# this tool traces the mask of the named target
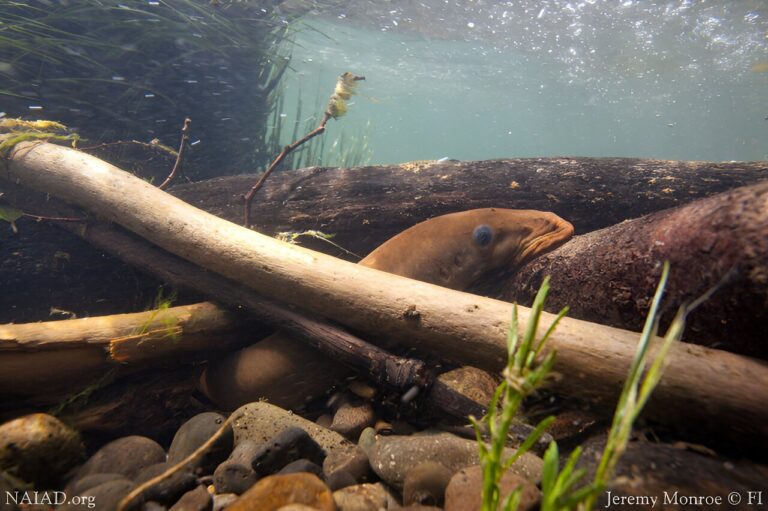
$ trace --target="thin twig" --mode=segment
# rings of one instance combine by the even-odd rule
[[[318,127],[302,138],[284,147],[278,156],[274,159],[270,165],[244,197],[244,226],[250,227],[250,210],[252,201],[257,191],[261,188],[268,177],[285,158],[292,151],[316,136],[324,132],[326,124],[331,117],[330,112],[325,112],[322,120]]]
[[[340,76],[320,123],[315,129],[300,139],[284,147],[278,156],[274,159],[270,165],[244,197],[244,226],[250,228],[250,211],[253,198],[258,190],[262,187],[265,181],[280,163],[294,150],[314,137],[323,133],[329,119],[341,117],[346,111],[345,101],[349,99],[354,92],[355,82],[365,80],[365,76],[357,76],[347,72]]]
[[[127,511],[143,503],[136,500],[144,495],[152,488],[158,484],[168,479],[199,458],[217,442],[236,419],[241,417],[243,413],[236,415],[233,413],[228,418],[210,438],[193,452],[181,461],[166,470],[157,476],[136,487],[120,501],[117,507],[117,511]]]
[[[37,221],[42,221],[65,222],[84,222],[88,220],[86,217],[51,217],[31,214],[27,213],[23,213],[23,216],[35,219]]]
[[[191,118],[185,118],[182,130],[182,135],[180,145],[175,163],[169,175],[163,183],[159,185],[158,189],[165,190],[173,180],[182,169],[183,158],[189,139],[189,129],[191,122]]]

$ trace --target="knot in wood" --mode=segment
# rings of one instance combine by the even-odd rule
[[[417,321],[420,319],[420,313],[417,309],[415,305],[410,305],[403,314],[403,317],[408,320],[412,320]]]

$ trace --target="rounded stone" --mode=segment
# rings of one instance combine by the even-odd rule
[[[393,509],[397,507],[397,498],[380,483],[374,483],[372,484],[364,484],[349,486],[334,492],[333,497],[335,503],[339,511],[364,511],[386,509]]]
[[[187,457],[207,441],[220,429],[226,418],[220,414],[213,412],[205,412],[194,416],[180,426],[175,434],[168,452],[168,462],[174,465]],[[216,441],[215,445],[208,449],[203,457],[195,463],[195,468],[199,468],[202,474],[211,474],[220,463],[227,459],[233,448],[233,433],[230,426],[225,434]]]
[[[0,470],[9,470],[17,477],[25,481],[43,484],[54,481],[85,457],[85,451],[78,433],[51,415],[40,413],[36,413],[18,418],[0,425]]]
[[[480,369],[469,366],[463,366],[438,375],[437,380],[474,401],[483,405],[488,405],[492,398],[498,385],[496,378],[489,373]]]
[[[481,495],[483,484],[483,478],[482,467],[475,465],[459,471],[452,477],[445,492],[445,511],[480,511],[482,502]],[[538,488],[529,480],[508,470],[502,477],[499,484],[502,500],[519,486],[523,487],[522,496],[518,510],[525,511],[538,508],[541,494]]]
[[[125,480],[113,480],[94,487],[81,494],[77,505],[71,502],[57,508],[58,511],[79,511],[88,506],[88,504],[83,505],[83,502],[95,504],[97,510],[112,511],[116,509],[119,502],[136,486],[133,482]]]
[[[349,403],[342,404],[335,413],[333,419],[330,429],[337,432],[350,440],[356,440],[364,429],[375,424],[375,414],[372,404],[367,402],[357,404]]]
[[[155,441],[142,436],[127,436],[108,443],[98,450],[80,469],[77,474],[78,479],[86,475],[101,473],[118,473],[132,480],[143,470],[151,465],[165,461],[166,457],[164,449]]]
[[[171,507],[169,511],[210,511],[213,506],[213,498],[204,485],[198,485],[197,487],[188,491],[181,496],[175,504]]]
[[[418,465],[428,461],[438,462],[454,473],[462,468],[477,464],[479,460],[477,443],[448,433],[439,432],[407,436],[377,436],[375,444],[369,448],[368,455],[371,466],[378,476],[391,486],[398,489],[402,488],[406,474]],[[522,455],[510,469],[513,473],[517,473],[535,482],[540,475],[543,461],[537,456],[529,452]],[[508,457],[515,453],[513,449],[505,449],[504,456]]]
[[[405,478],[403,490],[403,505],[418,504],[437,506],[443,506],[445,491],[452,476],[453,472],[440,463],[434,462],[426,462],[420,464],[408,471]]]
[[[170,477],[155,485],[146,493],[145,499],[168,505],[180,498],[183,494],[192,489],[197,485],[197,477],[187,468],[186,468],[175,473]],[[168,462],[162,462],[150,466],[141,471],[134,480],[135,483],[140,484],[150,480],[167,471],[172,465]]]
[[[236,445],[243,440],[249,439],[259,444],[266,443],[290,427],[296,426],[306,431],[328,454],[336,449],[353,444],[338,433],[322,427],[297,415],[265,402],[256,402],[245,405],[234,412],[237,417],[233,424]]]
[[[320,511],[336,511],[332,495],[328,487],[315,475],[306,473],[268,476],[258,482],[228,507],[226,511],[272,511],[290,504],[302,504],[313,507]]]
[[[233,493],[239,495],[248,490],[258,479],[257,473],[253,470],[252,461],[260,446],[255,442],[248,440],[243,440],[234,449],[227,460],[223,462],[215,469],[213,477],[214,486],[217,493]]]
[[[69,482],[64,490],[67,495],[79,495],[90,489],[103,483],[115,480],[128,480],[124,475],[113,473],[101,473],[97,474],[90,474],[77,479],[74,479]]]

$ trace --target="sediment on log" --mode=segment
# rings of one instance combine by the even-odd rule
[[[686,162],[620,158],[533,158],[462,162],[413,162],[404,164],[355,168],[311,168],[275,173],[267,181],[253,205],[252,217],[257,230],[271,236],[278,232],[317,229],[335,236],[332,241],[362,257],[392,236],[421,221],[444,213],[483,207],[500,207],[552,211],[574,224],[579,234],[767,178],[767,162]],[[80,316],[142,310],[151,302],[160,283],[48,226],[23,218],[18,221],[20,234],[11,236],[9,228],[0,244],[0,286],[19,291],[0,296],[0,322],[26,322],[47,319],[51,307],[69,310]],[[220,178],[174,187],[169,192],[204,210],[239,224],[242,220],[242,195],[253,183],[253,175]],[[302,237],[303,246],[349,260],[358,260],[322,241]],[[4,200],[27,204],[23,190],[6,182],[0,182]],[[111,286],[103,286],[101,276],[109,280]],[[29,212],[45,214],[43,209]]]
[[[506,330],[512,306],[508,303],[445,289],[356,265],[271,239],[202,212],[105,163],[72,150],[46,144],[18,144],[2,177],[74,202],[128,228],[160,246],[268,296],[340,322],[359,331],[377,335],[482,368],[498,371],[506,357]],[[669,352],[667,370],[649,404],[648,414],[667,424],[696,423],[701,430],[711,431],[738,444],[759,443],[768,437],[768,370],[763,363],[732,354],[690,345],[677,345]],[[562,394],[589,398],[612,407],[634,353],[638,334],[566,318],[551,337],[550,348],[558,351],[556,370],[563,375],[556,386]],[[521,325],[526,323],[529,311],[521,307]],[[542,328],[552,320],[552,315],[544,315]]]
[[[576,237],[568,243],[528,264],[508,280],[502,298],[528,305],[532,302],[544,276],[551,275],[551,288],[547,308],[554,313],[567,304],[573,317],[633,330],[640,330],[661,271],[659,261],[670,260],[672,270],[665,295],[666,325],[679,306],[693,301],[715,287],[715,292],[687,317],[685,338],[696,343],[768,360],[768,339],[765,326],[768,322],[768,180],[756,184],[736,189],[680,207],[660,212]]]

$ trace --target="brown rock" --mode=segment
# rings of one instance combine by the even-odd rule
[[[469,366],[463,366],[441,374],[436,378],[451,388],[471,399],[481,404],[486,405],[490,402],[498,385],[497,379],[489,373],[480,369]]]
[[[323,463],[323,472],[327,479],[334,473],[344,471],[351,475],[356,482],[360,483],[367,480],[371,469],[369,464],[368,457],[364,450],[358,446],[348,446],[342,449],[339,449],[333,452],[326,457]]]
[[[364,484],[349,486],[333,492],[333,499],[339,511],[364,511],[386,509],[394,509],[399,507],[395,496],[380,483]]]
[[[273,511],[289,504],[302,504],[313,507],[320,511],[336,511],[331,491],[316,475],[304,473],[296,473],[294,474],[269,476],[261,480],[242,495],[226,511]]]
[[[481,507],[481,495],[483,484],[482,468],[478,465],[459,470],[451,479],[445,493],[445,511],[479,511]],[[538,506],[541,494],[537,487],[527,479],[508,470],[502,477],[500,483],[500,492],[502,500],[519,486],[524,487],[518,510],[522,511],[534,509]]]
[[[375,415],[373,407],[370,402],[364,402],[359,404],[349,403],[342,404],[335,413],[333,419],[330,429],[337,432],[350,440],[356,441],[362,431],[367,427],[372,426],[375,422]]]
[[[763,503],[768,475],[768,467],[744,461],[730,461],[701,446],[681,443],[674,445],[645,442],[630,442],[617,465],[613,478],[609,483],[608,488],[598,496],[596,509],[605,509],[609,490],[612,497],[633,496],[641,495],[658,498],[656,508],[688,510],[706,510],[718,507],[711,502],[683,501],[682,497],[699,496],[720,497],[723,503],[727,503],[729,494],[734,491],[745,499],[741,503],[747,510],[746,497],[750,491],[763,490]],[[593,476],[605,444],[605,434],[590,439],[583,444],[583,452],[578,467],[588,469],[585,479],[590,480]],[[610,509],[637,509],[637,505],[631,506],[625,504],[611,504]]]
[[[47,483],[54,480],[83,459],[85,452],[78,433],[51,415],[40,413],[36,413],[18,418],[0,425],[0,470],[9,470],[17,477],[28,482]]]
[[[199,485],[194,489],[187,492],[171,507],[169,511],[211,511],[213,507],[213,500],[211,496],[204,485]]]

